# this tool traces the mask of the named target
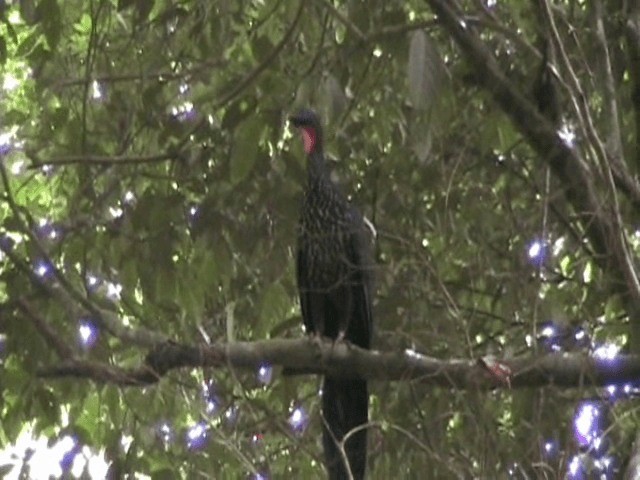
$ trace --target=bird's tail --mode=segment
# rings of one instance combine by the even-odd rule
[[[368,393],[366,380],[347,380],[332,378],[325,378],[322,395],[322,409],[325,422],[323,430],[323,444],[326,464],[329,471],[329,480],[346,480],[350,478],[344,462],[344,457],[340,450],[340,444],[347,433],[355,428],[368,423]],[[353,480],[360,480],[364,478],[367,454],[367,434],[364,428],[350,435],[344,446]]]

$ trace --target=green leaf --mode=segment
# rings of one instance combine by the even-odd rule
[[[177,294],[180,307],[186,314],[188,319],[201,322],[205,305],[202,284],[199,282],[192,280],[192,275],[183,275],[183,280],[176,285],[178,292]]]
[[[37,404],[40,407],[38,413],[40,414],[38,417],[38,428],[42,429],[47,426],[54,425],[58,419],[59,411],[59,404],[54,394],[46,388],[42,387],[38,387],[34,393]]]
[[[270,324],[279,319],[283,319],[292,304],[292,299],[280,282],[275,282],[268,286],[263,294],[260,310],[260,318],[265,323]]]
[[[438,93],[444,72],[443,64],[438,51],[435,45],[423,30],[417,30],[412,34],[410,43],[408,69],[407,67],[410,98],[414,107],[421,110],[426,109],[432,104]]]
[[[256,160],[260,138],[264,125],[260,117],[253,116],[248,120],[240,125],[234,136],[234,144],[231,157],[230,172],[230,180],[233,185],[236,185],[246,178],[253,168]]]
[[[323,104],[325,108],[325,117],[327,122],[336,121],[344,111],[347,106],[347,98],[342,87],[335,76],[329,74],[324,77],[322,88]]]
[[[31,53],[37,47],[41,37],[36,31],[26,36],[19,44],[15,52],[15,56],[20,57],[25,56]]]
[[[3,118],[5,125],[19,125],[25,122],[29,118],[27,113],[23,111],[15,109],[11,109],[5,113]]]
[[[170,480],[175,478],[175,470],[172,468],[162,468],[158,470],[154,470],[151,475],[152,480]]]
[[[7,57],[7,47],[6,40],[4,36],[0,36],[0,64],[4,65],[6,63]]]
[[[82,412],[79,418],[77,418],[75,422],[76,426],[83,429],[93,438],[93,432],[101,425],[101,415],[100,413],[102,400],[99,398],[98,394],[94,392],[94,393],[88,395],[85,400],[82,407]],[[89,439],[83,439],[86,441]]]

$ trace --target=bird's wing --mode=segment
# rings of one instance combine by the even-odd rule
[[[370,244],[362,217],[356,210],[352,208],[352,224],[355,228],[351,231],[348,243],[348,252],[349,260],[355,268],[353,275],[352,300],[353,298],[354,318],[350,322],[356,322],[352,327],[352,342],[365,348],[369,348],[373,331],[372,312],[373,278],[373,267],[370,250]]]

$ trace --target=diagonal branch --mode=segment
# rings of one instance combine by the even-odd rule
[[[357,39],[364,42],[368,39],[357,26],[346,16],[341,13],[332,3],[327,0],[315,0],[320,4],[329,11],[332,16],[333,16],[341,23],[351,32],[354,34]]]
[[[164,335],[143,328],[133,329],[124,326],[116,313],[100,307],[94,303],[72,284],[61,270],[52,261],[47,250],[23,219],[20,206],[16,202],[13,196],[8,176],[4,164],[0,161],[0,183],[4,188],[6,201],[19,225],[21,232],[25,234],[38,255],[50,265],[55,282],[48,283],[43,281],[27,266],[25,261],[5,243],[0,242],[0,249],[22,273],[26,275],[35,286],[44,290],[68,309],[76,313],[78,317],[88,313],[99,326],[124,342],[148,347],[152,347],[167,340]]]
[[[44,319],[36,312],[27,300],[20,298],[17,303],[20,310],[22,310],[35,326],[36,330],[40,333],[51,348],[56,351],[60,358],[65,359],[69,359],[75,357],[75,352],[70,346],[68,342],[64,340],[60,334]]]
[[[636,172],[640,165],[640,148],[637,147],[640,145],[640,2],[629,2],[629,9],[625,26],[625,31],[627,40],[628,58],[629,67],[628,71],[632,82],[632,90],[631,97],[635,123],[635,162]]]
[[[602,61],[599,69],[599,73],[603,87],[603,94],[604,100],[603,105],[606,118],[606,123],[609,129],[606,144],[613,158],[622,158],[623,154],[622,137],[620,124],[615,82],[613,75],[613,68],[608,46],[609,40],[606,34],[604,24],[604,10],[601,0],[594,0],[593,7],[595,14],[595,36],[597,40],[597,45],[602,57]]]
[[[542,116],[528,98],[521,93],[499,67],[493,55],[470,25],[465,22],[454,8],[455,3],[447,0],[427,0],[443,26],[454,39],[475,71],[480,85],[487,90],[540,157],[546,161],[554,173],[563,183],[567,200],[572,206],[596,254],[593,258],[608,275],[612,282],[614,290],[630,302],[630,310],[640,311],[640,285],[626,244],[624,232],[619,221],[619,212],[612,212],[613,207],[597,190],[593,168],[582,158],[579,151],[561,139],[550,122]]]

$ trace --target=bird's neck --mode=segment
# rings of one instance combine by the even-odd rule
[[[308,155],[308,163],[307,167],[308,175],[308,188],[312,189],[320,186],[326,183],[330,183],[330,176],[322,150],[315,150]]]

